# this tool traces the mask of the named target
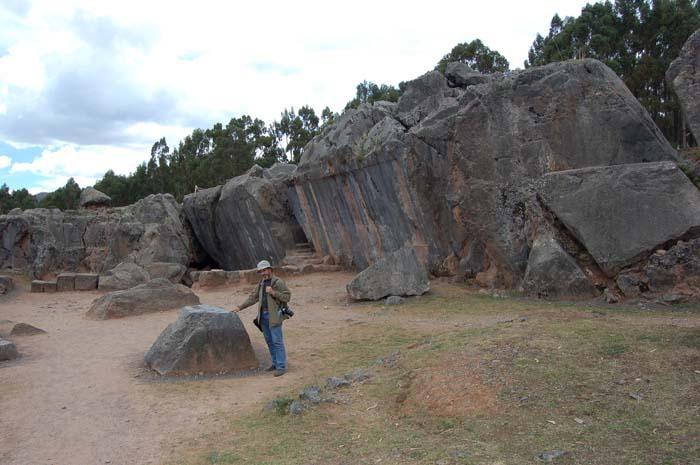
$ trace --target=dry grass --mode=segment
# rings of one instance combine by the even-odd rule
[[[392,309],[368,304],[358,310],[376,317],[378,324],[349,327],[335,346],[324,350],[307,361],[317,365],[317,376],[303,384],[321,384],[327,375],[342,375],[360,367],[373,369],[372,379],[335,392],[337,403],[317,405],[300,416],[282,415],[277,411],[254,411],[243,417],[225,417],[225,429],[177,451],[169,463],[174,464],[504,464],[539,463],[536,455],[554,448],[568,452],[552,463],[601,465],[618,464],[700,464],[700,314],[693,312],[642,312],[624,308],[602,309],[475,296],[453,287],[447,293],[413,300],[410,304]],[[379,358],[399,351],[394,364],[376,363]],[[283,403],[291,401],[304,385],[297,386],[279,400]]]

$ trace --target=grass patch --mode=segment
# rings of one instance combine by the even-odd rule
[[[312,363],[317,364],[316,378],[304,381],[309,385],[328,375],[341,375],[355,369],[372,367],[375,375],[369,381],[338,391],[338,404],[322,404],[299,416],[279,416],[277,411],[253,412],[241,418],[231,418],[226,431],[211,438],[206,448],[191,450],[172,463],[202,464],[213,463],[294,465],[311,464],[463,464],[478,465],[539,463],[535,455],[558,448],[569,453],[553,463],[600,465],[617,464],[694,464],[700,456],[700,374],[700,331],[693,327],[678,327],[648,318],[650,312],[607,310],[604,316],[574,305],[562,306],[475,296],[461,298],[433,296],[413,300],[393,311],[396,319],[381,326],[366,326],[345,331],[335,347],[326,348]],[[470,328],[446,325],[441,330],[407,329],[406,316],[454,319],[493,316],[504,313],[529,315],[528,320],[498,321]],[[389,365],[378,364],[376,359],[398,351],[397,362]],[[297,389],[280,398],[285,411]]]

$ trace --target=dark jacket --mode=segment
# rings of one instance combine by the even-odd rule
[[[280,310],[281,306],[289,301],[291,297],[291,293],[284,281],[272,275],[270,286],[274,292],[267,295],[270,326],[280,326],[284,320],[290,318],[286,315],[282,315]],[[263,288],[261,280],[249,296],[240,306],[241,310],[258,302],[258,321],[260,321],[261,306],[262,290]]]

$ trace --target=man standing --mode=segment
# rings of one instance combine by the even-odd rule
[[[266,371],[274,371],[274,376],[280,376],[286,373],[286,354],[282,330],[282,322],[289,317],[281,312],[281,307],[290,300],[291,294],[284,281],[273,275],[270,263],[266,260],[262,260],[257,265],[257,271],[261,276],[261,280],[247,299],[233,311],[238,312],[259,301],[257,321],[261,328],[271,356],[272,364]]]

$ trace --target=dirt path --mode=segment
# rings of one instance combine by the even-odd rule
[[[142,367],[143,356],[162,330],[177,317],[177,310],[108,321],[91,321],[83,316],[98,293],[33,294],[20,290],[0,300],[0,318],[32,324],[47,331],[46,335],[14,338],[22,357],[16,361],[0,363],[0,463],[9,465],[156,464],[165,452],[164,448],[198,436],[217,423],[216,412],[224,409],[234,413],[256,405],[310,374],[302,359],[311,349],[333,343],[337,337],[337,328],[348,325],[344,286],[353,276],[345,273],[328,273],[289,279],[294,304],[302,309],[286,332],[291,370],[284,377],[276,378],[262,372],[247,376],[199,380],[158,381]],[[230,308],[244,298],[251,286],[197,292],[204,303]],[[240,313],[263,365],[269,363],[263,341],[251,321],[256,310],[250,308]]]

